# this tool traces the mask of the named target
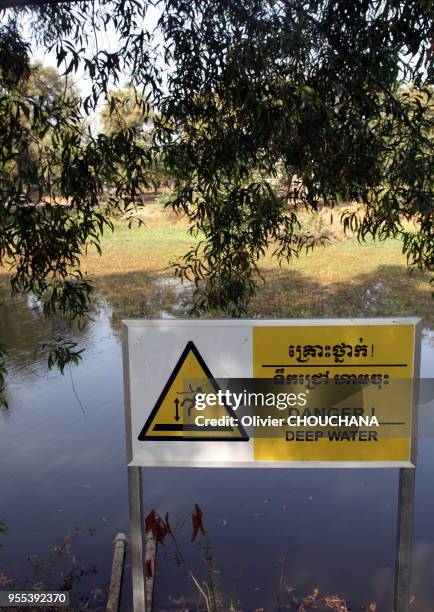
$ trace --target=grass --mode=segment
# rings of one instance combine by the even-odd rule
[[[248,306],[247,317],[332,317],[355,316],[421,316],[427,326],[434,326],[434,313],[429,274],[415,270],[410,275],[400,241],[390,240],[380,243],[359,244],[355,238],[345,238],[335,220],[331,228],[332,243],[281,266],[268,253],[259,264],[265,280]],[[96,292],[110,303],[116,321],[125,316],[160,316],[165,314],[185,316],[191,296],[191,290],[183,293],[171,274],[169,263],[185,253],[194,240],[187,232],[187,223],[173,213],[165,213],[160,205],[148,205],[143,213],[144,226],[130,229],[125,221],[116,220],[114,233],[107,233],[102,240],[102,257],[91,251],[83,260],[83,267],[94,281]]]

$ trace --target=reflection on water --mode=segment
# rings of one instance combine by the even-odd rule
[[[60,322],[54,330],[51,324],[41,321],[38,303],[5,302],[0,307],[0,336],[11,348],[8,387],[9,409],[0,412],[1,492],[0,519],[7,521],[8,535],[0,535],[0,575],[14,578],[18,586],[34,578],[29,557],[45,560],[78,527],[74,547],[74,563],[99,570],[83,577],[82,588],[99,599],[99,589],[106,591],[110,571],[113,539],[117,531],[128,531],[128,495],[125,463],[121,349],[117,331],[112,328],[109,309],[99,305],[92,324],[81,333],[80,343],[87,348],[81,366],[67,369],[64,376],[47,370],[45,360],[33,358],[35,348],[54,334],[64,331]],[[234,609],[252,610],[256,608],[277,609],[276,597],[282,584],[306,595],[317,586],[324,594],[341,593],[356,608],[376,600],[382,609],[391,609],[394,573],[398,473],[394,470],[189,470],[143,469],[144,511],[154,508],[162,515],[169,511],[173,525],[187,519],[178,540],[194,572],[205,581],[207,570],[199,540],[191,544],[190,513],[196,501],[202,507],[219,583],[225,601],[234,601]],[[420,610],[434,610],[434,543],[433,438],[424,437],[420,439],[415,511],[413,589]],[[172,603],[182,597],[198,600],[184,569],[176,564],[169,543],[166,549],[160,548],[155,600],[158,609],[180,609]],[[423,345],[422,376],[433,376],[434,350],[433,334],[426,334]],[[130,573],[127,567],[122,609],[130,611]],[[425,403],[424,411],[432,410],[432,404]]]

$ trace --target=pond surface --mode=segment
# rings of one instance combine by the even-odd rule
[[[8,389],[9,408],[0,411],[0,518],[6,522],[8,533],[0,538],[0,589],[11,579],[10,589],[40,582],[57,588],[74,566],[74,593],[91,594],[93,608],[107,591],[115,533],[129,531],[127,476],[125,461],[122,360],[119,332],[112,327],[110,309],[101,305],[92,324],[77,338],[86,349],[81,366],[68,368],[63,376],[56,371],[47,372],[46,361],[32,357],[36,346],[52,337],[53,327],[41,320],[38,304],[6,301],[0,306],[0,339],[10,346]],[[163,516],[168,511],[173,524],[183,525],[177,538],[184,555],[200,580],[207,580],[208,568],[201,543],[209,542],[218,587],[225,602],[232,602],[236,610],[277,610],[279,593],[282,611],[291,586],[296,595],[307,595],[318,587],[323,595],[341,594],[355,611],[375,600],[379,610],[391,610],[393,593],[398,479],[398,470],[249,470],[155,469],[143,470],[144,511],[154,508]],[[434,405],[426,401],[423,408],[415,503],[413,580],[412,592],[416,597],[415,610],[434,611],[434,443],[429,425]],[[159,573],[156,580],[155,609],[167,610],[182,609],[181,601],[198,602],[197,594],[184,568],[176,563],[170,542],[159,550]],[[434,376],[434,335],[425,333],[422,348],[422,377]],[[207,535],[191,543],[191,512],[196,502],[202,507]],[[127,565],[121,607],[124,612],[132,610],[130,569]]]

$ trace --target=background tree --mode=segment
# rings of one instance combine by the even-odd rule
[[[51,104],[57,99],[61,98],[63,94],[70,98],[77,98],[77,94],[72,86],[63,78],[59,75],[59,70],[51,66],[43,66],[39,60],[31,65],[28,80],[22,84],[23,93],[30,96],[41,97],[44,104]]]
[[[119,89],[114,89],[109,91],[105,102],[100,114],[100,118],[102,126],[102,132],[108,135],[112,135],[117,132],[121,131],[125,128],[130,128],[139,131],[145,127],[150,132],[152,128],[152,116],[143,98],[132,86]]]
[[[57,69],[43,66],[40,62],[30,65],[27,79],[21,81],[18,90],[23,101],[32,102],[39,105],[38,111],[50,118],[43,130],[37,129],[34,115],[35,109],[25,105],[22,107],[22,113],[18,112],[21,128],[26,132],[26,137],[21,140],[22,147],[17,156],[15,164],[5,164],[3,170],[9,178],[14,177],[15,181],[25,176],[25,172],[32,166],[37,167],[41,170],[49,163],[54,176],[55,171],[61,166],[62,162],[61,158],[62,154],[61,144],[56,138],[56,128],[59,120],[54,117],[54,113],[68,114],[73,105],[77,108],[79,101],[74,89],[67,84],[66,80],[61,78]],[[85,132],[85,124],[82,120],[82,131]]]
[[[37,6],[7,12],[0,34],[0,106],[2,167],[15,165],[30,133],[22,121],[31,119],[33,130],[53,130],[53,139],[63,150],[56,179],[47,163],[43,169],[23,168],[12,186],[5,173],[0,182],[0,262],[10,261],[14,267],[12,286],[17,291],[32,291],[43,300],[47,315],[60,311],[73,317],[85,316],[91,287],[78,268],[79,255],[110,223],[109,212],[118,206],[133,205],[151,184],[159,159],[174,177],[174,195],[169,205],[187,214],[193,232],[204,237],[177,265],[177,274],[196,281],[195,308],[200,312],[217,308],[238,316],[257,287],[257,260],[271,244],[277,257],[288,259],[315,245],[317,238],[301,233],[297,216],[301,208],[313,212],[320,206],[334,207],[341,200],[358,206],[342,216],[344,227],[353,229],[361,239],[399,237],[412,266],[433,268],[432,145],[432,96],[431,3],[426,1],[322,0],[176,0],[133,3],[122,0],[55,4],[40,1]],[[80,70],[92,80],[91,93],[77,104],[59,97],[53,106],[22,94],[21,86],[29,77],[29,33],[55,52],[66,76]],[[109,94],[125,76],[132,86],[146,122],[150,107],[156,110],[151,142],[144,138],[137,125],[82,137],[80,113],[88,114],[106,99],[113,119],[122,103]],[[106,176],[116,185],[105,210],[101,210],[100,200]],[[285,193],[275,190],[273,180],[279,167],[287,176]],[[157,27],[151,26],[146,13],[152,4],[161,12]],[[105,46],[99,32],[108,32]],[[411,88],[412,95],[404,95],[402,87]]]
[[[154,133],[155,113],[137,89],[132,86],[127,86],[123,88],[110,90],[99,115],[102,133],[111,137],[127,129],[130,131],[135,141],[140,142],[141,146],[150,150],[153,143]],[[171,178],[162,160],[162,156],[158,154],[154,146],[152,154],[152,176],[151,181],[155,190],[162,186],[168,187],[171,182]]]

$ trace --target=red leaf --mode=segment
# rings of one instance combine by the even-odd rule
[[[153,534],[155,539],[157,543],[159,543],[163,544],[164,539],[168,532],[167,528],[163,521],[159,518],[158,519],[155,525],[155,529]]]
[[[203,513],[200,507],[196,503],[192,516],[192,542],[194,541],[199,531],[199,529],[203,535],[205,533],[202,521]]]
[[[145,532],[147,533],[152,530],[153,534],[154,532],[156,519],[154,510],[151,510],[151,511],[145,519]]]
[[[146,518],[145,521],[145,532],[147,533],[152,532],[152,537],[159,543],[163,544],[164,539],[168,532],[169,534],[168,522],[167,524],[152,510]]]

